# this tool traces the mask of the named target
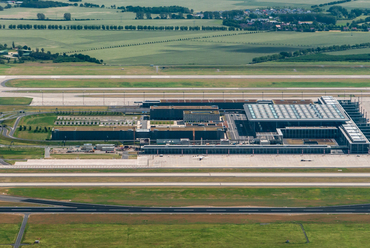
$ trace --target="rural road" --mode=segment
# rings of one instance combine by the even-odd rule
[[[224,187],[370,187],[370,183],[317,183],[315,182],[311,183],[294,183],[274,182],[270,183],[258,182],[254,183],[244,182],[231,183],[227,182],[181,182],[159,183],[143,183],[138,183],[0,183],[0,187],[219,187],[217,186]]]
[[[120,177],[238,177],[263,178],[267,177],[272,178],[298,178],[302,177],[307,178],[370,178],[370,173],[216,173],[210,172],[212,173],[0,173],[0,178],[13,178],[26,177],[24,178],[33,177],[49,177],[47,178],[56,177]]]
[[[26,198],[21,198],[10,196],[0,196],[0,200],[15,202],[31,203],[45,205],[52,205],[56,207],[0,207],[0,213],[127,213],[125,214],[133,213],[140,214],[144,213],[159,214],[224,214],[277,214],[291,214],[295,213],[306,214],[324,214],[331,213],[335,214],[344,213],[370,213],[370,204],[356,205],[321,207],[256,207],[132,207],[116,205],[117,206],[107,205],[76,203],[67,201],[61,201]]]

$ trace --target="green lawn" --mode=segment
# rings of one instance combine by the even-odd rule
[[[216,79],[208,80],[151,80],[146,81],[106,79],[96,80],[92,79],[70,80],[57,80],[58,84],[53,80],[29,80],[23,79],[21,80],[12,80],[7,82],[7,86],[20,88],[24,87],[35,88],[41,87],[50,88],[56,87],[61,88],[72,88],[76,87],[87,88],[131,88],[135,87],[152,88],[174,88],[178,87],[183,88],[194,88],[211,87],[223,88],[221,87],[234,88],[242,87],[249,88],[271,88],[308,87],[330,87],[334,88],[341,87],[369,87],[370,83],[366,80],[350,80],[346,79],[333,81],[334,80],[320,80],[314,79],[311,83],[308,79],[302,80],[289,80],[259,79],[240,79],[220,80]]]
[[[56,119],[56,115],[54,114],[43,114],[39,115],[35,115],[23,117],[19,123],[19,124],[14,135],[16,137],[25,139],[40,140],[45,140],[50,138],[51,137],[51,133],[50,131],[46,132],[44,132],[44,127],[48,127],[52,128]],[[20,126],[26,126],[28,130],[24,130],[20,131],[18,127]],[[36,127],[41,127],[42,131],[42,132],[37,131],[35,133]],[[31,130],[29,132],[29,130],[30,125],[31,126]]]
[[[30,224],[25,236],[24,242],[30,242],[34,241],[35,237],[43,237],[39,247],[55,248],[60,247],[91,247],[190,247],[196,248],[217,247],[286,247],[285,241],[288,237],[291,242],[290,247],[296,247],[305,243],[305,239],[301,229],[297,224],[249,225],[216,224],[160,225],[131,225],[109,224],[86,224],[46,225]]]
[[[0,147],[0,158],[5,159],[36,159],[43,158],[44,156],[44,149],[40,148],[16,148]]]
[[[62,200],[71,200],[77,202],[82,202],[104,204],[137,205],[148,206],[192,206],[199,205],[240,206],[322,206],[352,204],[369,203],[370,199],[370,189],[364,188],[262,188],[157,188],[57,188],[11,188],[7,194],[20,196]]]
[[[32,98],[20,97],[0,97],[0,105],[28,105],[32,102]]]
[[[18,233],[20,226],[21,225],[15,224],[6,224],[0,223],[0,245],[6,244],[10,244],[14,243]],[[0,246],[3,247],[8,247],[8,246]]]
[[[303,224],[310,242],[306,244],[306,239],[299,225],[294,223],[267,223],[265,224],[150,224],[136,224],[132,225],[122,224],[29,224],[23,242],[31,243],[37,238],[41,238],[41,242],[37,247],[60,248],[68,246],[72,248],[87,247],[176,247],[197,247],[201,248],[212,247],[240,247],[263,248],[298,247],[332,248],[343,247],[350,248],[367,247],[369,224],[345,224],[341,223],[333,224]],[[289,239],[289,244],[285,243]]]

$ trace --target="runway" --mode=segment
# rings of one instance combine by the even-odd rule
[[[235,90],[240,92],[244,90],[251,91],[248,97],[259,98],[263,91],[266,95],[273,94],[270,92],[275,90],[291,91],[301,91],[304,93],[294,93],[299,94],[299,98],[303,97],[312,98],[313,94],[305,91],[309,91],[318,90],[323,92],[328,91],[335,95],[358,95],[360,90],[364,92],[364,98],[370,89],[370,87],[327,88],[243,88],[188,88],[184,87],[174,88],[95,88],[28,88],[6,87],[4,82],[13,79],[110,79],[246,79],[244,80],[253,79],[370,79],[370,75],[121,75],[55,75],[51,76],[41,75],[11,75],[9,76],[0,76],[0,95],[3,97],[29,97],[33,99],[31,106],[106,106],[129,105],[133,106],[146,99],[157,100],[164,98],[169,99],[176,99],[190,95],[185,99],[196,98],[204,98],[204,94],[199,92],[199,96],[193,96],[194,93],[188,92],[193,90],[208,92],[212,92],[221,98],[226,99],[234,99],[242,96],[230,95],[225,97],[222,91]],[[182,96],[162,97],[162,94],[150,96],[148,92],[146,98],[138,93],[129,93],[130,91],[151,91],[153,90],[162,93],[165,91],[183,91]],[[125,90],[126,93],[121,96],[108,97],[118,90]],[[84,93],[62,93],[69,90],[86,91],[86,95],[81,95]],[[48,90],[58,91],[53,93],[47,93]],[[275,93],[274,97],[280,96],[280,93]],[[105,91],[106,97],[100,96]],[[92,90],[102,93],[91,93]],[[21,90],[25,92],[15,92]],[[216,93],[213,91],[221,91]],[[351,93],[351,90],[356,91]],[[318,93],[313,93],[317,96]],[[213,98],[217,96],[212,95]]]
[[[49,177],[47,178],[56,177],[229,177],[266,178],[308,178],[370,178],[370,173],[217,173],[211,172],[209,173],[0,173],[0,178],[17,178],[21,177],[25,178],[34,177]]]
[[[274,182],[270,183],[258,182],[239,182],[235,183],[225,182],[168,182],[152,183],[140,182],[138,183],[0,183],[0,187],[370,187],[370,183],[322,183],[318,182],[308,183],[296,183]]]
[[[28,203],[32,203],[44,205],[52,205],[56,207],[0,207],[0,213],[80,213],[104,213],[145,214],[329,214],[339,214],[343,213],[347,214],[352,213],[358,214],[363,213],[370,213],[370,204],[341,206],[321,207],[237,207],[137,207],[104,205],[94,204],[88,204],[68,202],[49,200],[26,198],[21,198],[9,196],[0,196],[0,200]]]

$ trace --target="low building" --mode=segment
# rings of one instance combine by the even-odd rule
[[[184,122],[216,122],[220,121],[220,112],[218,111],[184,111],[183,114],[183,118]]]

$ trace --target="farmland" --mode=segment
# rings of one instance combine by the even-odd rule
[[[32,48],[43,48],[47,51],[63,53],[73,52],[80,52],[99,59],[110,65],[199,65],[244,65],[250,63],[254,57],[283,52],[292,52],[303,48],[332,45],[353,44],[367,42],[370,37],[370,33],[355,33],[352,37],[350,32],[318,32],[314,33],[280,32],[255,33],[230,31],[103,31],[85,30],[81,31],[69,30],[2,30],[3,37],[2,42],[10,44],[14,41],[18,45],[26,45]],[[117,46],[132,44],[125,47],[117,47]],[[238,34],[232,36],[229,34]],[[210,38],[201,38],[206,36]]]

